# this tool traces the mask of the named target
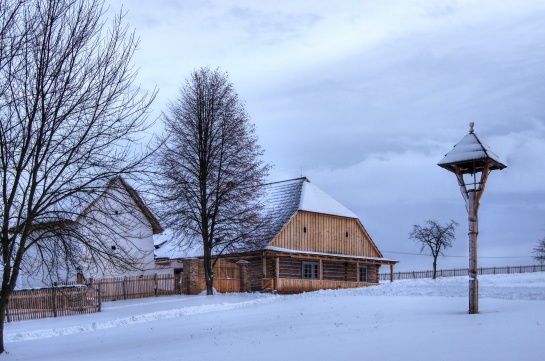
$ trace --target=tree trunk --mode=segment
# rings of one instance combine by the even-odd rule
[[[436,275],[437,271],[436,273],[437,263],[437,259],[435,256],[433,264],[433,279],[436,279]]]
[[[205,251],[204,260],[204,269],[205,275],[206,289],[207,295],[213,295],[213,277],[214,277],[213,273],[211,252],[209,248]]]
[[[4,325],[6,313],[7,308],[9,300],[9,296],[3,289],[0,293],[0,354],[4,353],[5,352],[4,341]]]

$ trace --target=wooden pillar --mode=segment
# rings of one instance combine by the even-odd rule
[[[319,270],[318,268],[319,274],[319,278],[317,279],[322,280],[323,278],[323,268],[322,259],[319,259]]]
[[[361,282],[360,279],[360,272],[359,263],[357,260],[356,265],[356,282]]]
[[[251,290],[250,282],[249,267],[250,262],[249,262],[245,260],[241,260],[236,263],[240,268],[240,292],[250,292]]]
[[[390,282],[394,282],[394,264],[390,264]]]
[[[477,267],[477,246],[478,224],[477,216],[478,202],[476,195],[476,190],[470,190],[468,193],[469,198],[468,203],[469,237],[469,314],[478,314],[478,290]]]
[[[274,289],[277,290],[278,290],[279,269],[280,266],[279,257],[276,256],[275,259],[275,268],[274,285]]]

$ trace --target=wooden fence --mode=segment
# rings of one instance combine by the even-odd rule
[[[540,265],[520,266],[491,267],[489,268],[478,268],[477,275],[502,274],[527,273],[536,272],[541,272],[545,271],[545,264]],[[412,279],[433,278],[433,270],[428,270],[426,271],[398,272],[394,272],[394,280]],[[468,268],[463,269],[457,269],[437,270],[436,275],[438,277],[468,276]],[[385,280],[390,280],[390,273],[380,273],[380,280],[387,281]]]
[[[44,289],[14,291],[11,296],[6,313],[5,318],[7,322],[52,317],[100,312],[101,304],[100,293],[96,290],[90,287],[82,286],[73,286],[71,287],[56,287]]]
[[[102,301],[111,301],[150,297],[155,297],[165,295],[181,294],[181,287],[180,285],[181,279],[180,275],[167,274],[161,275],[152,275],[137,277],[125,277],[90,280],[88,285],[100,292]]]
[[[89,280],[88,285],[76,285],[74,281],[50,288],[14,291],[10,298],[6,315],[6,322],[52,317],[99,312],[101,311],[101,301],[111,301],[167,295],[180,294],[181,287],[180,282],[180,275],[167,274],[169,275],[153,275],[138,277],[126,277]]]

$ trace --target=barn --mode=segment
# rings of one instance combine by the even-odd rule
[[[268,236],[262,248],[248,252],[226,255],[216,264],[214,285],[218,291],[272,291],[280,293],[295,293],[325,289],[353,288],[379,284],[380,266],[387,265],[391,274],[397,261],[383,257],[380,251],[357,216],[352,212],[313,184],[306,177],[266,184],[266,211],[270,218],[270,224]],[[175,261],[183,263],[183,293],[196,294],[204,289],[204,271],[201,260],[195,257],[186,257],[178,255]],[[163,253],[157,260],[161,265],[175,260],[170,259]]]

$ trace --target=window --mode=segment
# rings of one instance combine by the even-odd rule
[[[362,282],[368,282],[368,271],[367,266],[363,265],[360,265],[359,272],[359,281]]]
[[[319,275],[318,270],[319,272],[318,262],[303,262],[302,265],[302,278],[305,279],[319,279]]]

